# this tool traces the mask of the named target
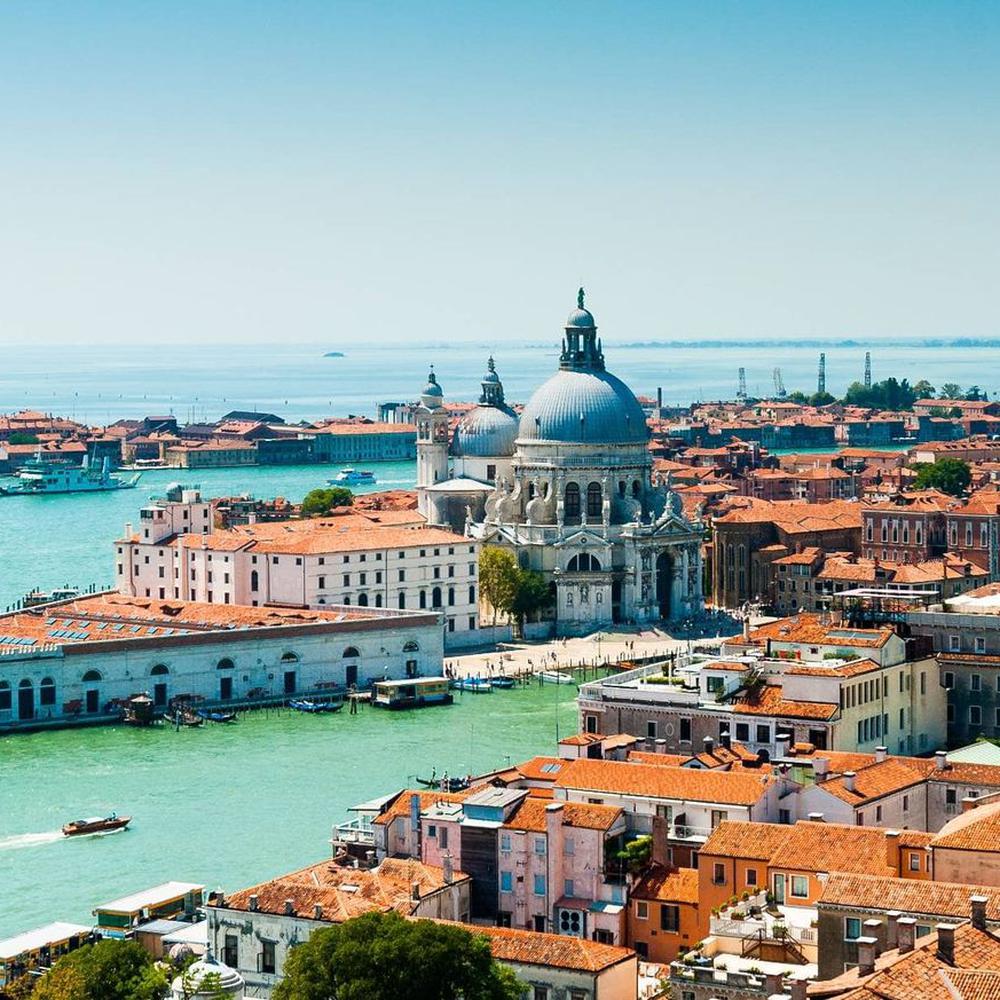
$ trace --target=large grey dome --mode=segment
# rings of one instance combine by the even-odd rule
[[[508,457],[513,455],[518,434],[518,418],[512,410],[505,406],[477,406],[462,417],[456,428],[453,439],[452,453],[457,457]]]
[[[567,443],[606,444],[646,444],[649,436],[645,416],[633,393],[620,379],[604,370],[563,370],[557,372],[537,390],[523,411],[520,420],[518,441],[551,441]]]

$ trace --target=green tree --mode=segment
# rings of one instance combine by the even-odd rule
[[[492,609],[494,626],[498,613],[508,614],[513,603],[517,585],[519,569],[512,551],[493,545],[484,546],[480,554],[479,565],[479,584],[481,598],[487,602]]]
[[[913,386],[916,399],[931,399],[936,396],[937,391],[933,385],[925,379],[921,379]]]
[[[394,912],[371,912],[341,924],[317,930],[290,953],[285,966],[285,977],[274,992],[274,1000],[399,1000],[403,997],[418,997],[422,1000],[520,1000],[524,988],[510,970],[498,964],[491,955],[488,940],[461,927],[420,920],[408,920]]]
[[[958,459],[946,458],[933,463],[926,463],[913,466],[918,472],[914,485],[918,489],[936,489],[955,496],[961,496],[967,489],[971,481],[971,472],[968,464]]]
[[[508,607],[504,609],[514,618],[518,634],[523,636],[523,628],[526,617],[537,613],[552,605],[554,599],[550,588],[543,575],[535,571],[518,569],[512,599]]]
[[[321,488],[310,491],[303,500],[301,509],[302,515],[310,517],[327,514],[334,508],[349,506],[353,503],[353,493],[345,487],[333,487],[331,488]]]
[[[809,405],[816,407],[826,406],[837,401],[834,396],[828,392],[824,391],[825,392],[815,392],[809,399]]]
[[[949,382],[944,384],[941,388],[939,398],[950,400],[962,398],[962,392],[961,388],[958,384]]]
[[[21,431],[15,431],[8,436],[8,443],[12,445],[20,445],[35,444],[39,443],[39,438],[35,435],[29,432]]]
[[[105,939],[93,945],[86,945],[60,958],[49,972],[38,982],[31,1000],[163,1000],[169,991],[166,975],[154,962],[151,956],[136,942]]]

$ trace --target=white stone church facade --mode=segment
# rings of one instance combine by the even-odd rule
[[[452,436],[442,390],[432,371],[416,412],[420,509],[432,524],[448,525],[484,542],[512,549],[522,567],[542,572],[553,589],[556,634],[572,634],[612,624],[684,620],[702,612],[701,524],[685,519],[679,497],[667,485],[654,482],[645,415],[631,390],[607,370],[592,314],[583,307],[583,291],[567,321],[558,371],[535,392],[519,417],[505,404],[502,385],[491,358],[478,406],[463,416]]]

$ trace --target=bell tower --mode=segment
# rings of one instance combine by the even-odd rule
[[[449,475],[448,459],[449,443],[449,415],[444,406],[443,393],[432,367],[422,394],[420,403],[415,412],[417,431],[417,486],[420,511],[430,519],[432,509],[425,492],[426,488],[446,480]]]

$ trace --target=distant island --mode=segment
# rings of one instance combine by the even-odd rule
[[[329,358],[339,358],[345,356],[343,352],[333,351],[324,354],[323,356]]]

